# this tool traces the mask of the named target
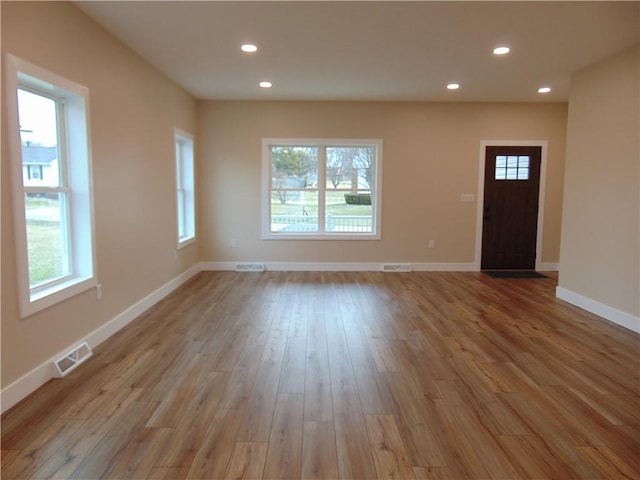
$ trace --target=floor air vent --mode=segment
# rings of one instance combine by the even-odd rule
[[[382,270],[385,272],[411,272],[412,268],[411,264],[384,264]]]
[[[86,360],[92,355],[92,351],[88,344],[85,342],[76,347],[59,359],[54,362],[55,368],[55,376],[59,378],[63,377],[73,370]]]
[[[263,263],[236,263],[235,268],[235,272],[262,272],[266,269]]]

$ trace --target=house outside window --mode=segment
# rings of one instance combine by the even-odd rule
[[[12,166],[12,180],[20,305],[20,315],[25,317],[88,289],[96,286],[93,210],[88,120],[88,89],[75,83],[11,55],[6,56],[8,79],[6,86],[12,94],[8,95],[8,103],[15,103],[15,108],[9,107],[10,151]]]
[[[23,175],[24,184],[29,187],[41,185],[50,185],[56,182],[59,171],[57,145],[45,146],[38,144],[34,144],[31,140],[22,141],[21,151],[22,155]],[[21,137],[30,138],[31,132],[23,128],[21,131]]]
[[[262,238],[267,239],[380,239],[382,166],[382,140],[306,139],[263,139],[263,191]]]
[[[28,168],[28,172],[27,176],[29,180],[42,180],[43,178],[43,169],[42,165],[28,165],[27,168]]]

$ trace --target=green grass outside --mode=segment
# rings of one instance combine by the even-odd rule
[[[59,221],[26,220],[27,236],[29,273],[30,285],[36,285],[45,281],[57,278],[63,275],[63,255],[62,234]],[[57,199],[41,198],[30,195],[25,198],[25,206],[28,212],[41,208],[57,208],[59,203]]]
[[[42,207],[50,207],[55,206],[56,208],[58,204],[58,200],[49,199],[47,198],[35,197],[31,195],[25,196],[25,209],[30,210],[36,209]]]
[[[314,215],[318,215],[317,200],[318,196],[317,192],[303,192],[295,192],[295,195],[288,199],[286,204],[282,204],[278,198],[274,194],[271,205],[271,211],[272,215],[304,215],[302,214]],[[350,205],[346,204],[343,191],[339,192],[334,192],[328,191],[326,194],[326,212],[334,216],[372,216],[372,205]]]
[[[349,227],[354,227],[354,220],[346,217],[356,216],[367,217],[369,218],[355,222],[360,228],[371,229],[373,213],[372,205],[352,205],[346,204],[344,196],[345,191],[335,192],[328,191],[326,194],[326,200],[325,213],[332,216],[330,221],[332,228]],[[317,201],[318,197],[317,192],[301,191],[303,192],[296,192],[288,198],[286,204],[282,204],[276,194],[272,197],[271,210],[272,216],[285,215],[291,215],[298,216],[305,215],[310,217],[308,221],[302,222],[299,220],[293,223],[314,223],[317,221],[312,217],[317,217],[318,213]]]
[[[36,221],[27,221],[28,254],[29,262],[29,271],[30,285],[34,285],[39,283],[59,277],[63,274],[62,243],[59,223],[54,222]]]

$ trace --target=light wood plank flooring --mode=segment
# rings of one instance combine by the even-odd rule
[[[507,280],[493,279],[481,273],[350,273],[270,272],[261,273],[203,272],[95,350],[91,360],[62,380],[53,380],[2,417],[2,479],[320,479],[640,479],[639,336],[554,298],[556,278]]]

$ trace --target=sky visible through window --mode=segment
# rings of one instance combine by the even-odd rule
[[[57,145],[56,119],[56,109],[55,102],[51,99],[30,92],[22,89],[18,89],[18,103],[21,139],[22,143],[30,142],[35,145],[40,145],[48,147]]]

